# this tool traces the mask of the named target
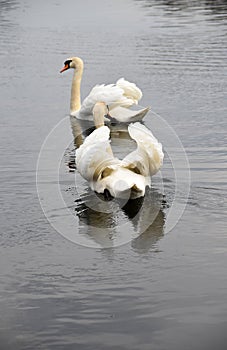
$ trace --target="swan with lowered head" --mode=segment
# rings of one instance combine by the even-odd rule
[[[133,83],[128,82],[123,78],[119,79],[115,84],[103,85],[96,85],[90,92],[81,105],[81,96],[80,89],[84,65],[82,59],[78,57],[71,57],[64,62],[64,66],[59,73],[61,73],[71,68],[74,69],[71,91],[70,110],[70,115],[79,118],[77,119],[93,120],[92,111],[96,102],[104,102],[109,108],[110,112],[108,115],[120,122],[131,122],[141,120],[146,115],[150,108],[148,107],[137,111],[133,111],[128,108],[138,103],[142,96],[141,90]]]
[[[111,197],[124,198],[136,198],[144,196],[146,186],[151,186],[151,176],[157,173],[162,164],[164,156],[162,150],[162,146],[153,135],[145,126],[138,122],[132,123],[128,126],[128,131],[132,139],[136,140],[137,149],[129,154],[122,160],[114,157],[110,144],[110,129],[104,125],[104,117],[108,111],[105,103],[100,102],[96,104],[93,110],[94,120],[96,128],[85,140],[83,144],[76,150],[76,164],[78,172],[89,182],[91,189],[99,193],[110,193]]]

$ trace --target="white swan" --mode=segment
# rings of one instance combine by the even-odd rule
[[[75,116],[80,119],[93,120],[92,111],[96,102],[104,102],[108,105],[110,112],[110,116],[120,122],[130,122],[140,120],[146,115],[150,108],[149,107],[136,111],[129,110],[129,107],[138,103],[142,96],[141,90],[133,83],[128,82],[123,78],[119,79],[115,84],[103,85],[96,85],[85,99],[81,105],[80,89],[84,63],[80,57],[71,57],[64,62],[64,67],[60,70],[61,73],[70,68],[74,69],[71,91],[70,110],[70,115]]]
[[[128,130],[131,138],[135,140],[137,144],[137,149],[129,154],[122,160],[114,157],[110,144],[110,130],[106,125],[105,127],[103,118],[107,111],[107,106],[103,103],[97,103],[94,108],[94,121],[97,128],[86,138],[84,142],[76,151],[76,164],[78,172],[89,182],[91,189],[99,193],[104,193],[108,191],[112,197],[123,198],[136,198],[144,196],[146,186],[150,186],[151,182],[151,176],[158,172],[162,164],[164,156],[162,150],[162,146],[153,135],[145,126],[138,122],[129,125]]]

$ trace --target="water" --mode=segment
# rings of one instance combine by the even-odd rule
[[[4,350],[13,349],[169,349],[225,349],[227,338],[226,221],[226,100],[224,94],[226,87],[226,28],[227,1],[119,1],[67,1],[67,6],[58,0],[33,2],[26,0],[0,1],[0,25],[1,117],[0,121],[1,159],[1,223],[0,348]],[[92,243],[96,239],[100,247],[89,249],[66,240],[51,227],[41,209],[36,190],[36,164],[41,145],[50,130],[68,114],[71,78],[69,71],[63,76],[58,73],[65,59],[72,55],[82,56],[86,63],[82,91],[84,97],[97,82],[112,83],[122,76],[137,83],[143,90],[142,106],[151,105],[153,110],[164,118],[180,138],[189,159],[191,174],[191,189],[185,212],[176,226],[166,235],[166,218],[173,202],[174,174],[167,154],[162,173],[164,178],[164,194],[159,191],[159,179],[155,178],[153,188],[145,198],[147,208],[158,203],[156,220],[139,236],[135,236],[129,243],[116,248],[102,249],[103,237],[99,233],[99,227],[112,228],[126,222],[136,232],[138,227],[131,217],[132,208],[116,209],[113,215],[97,215],[87,207],[91,194],[85,182],[80,180],[80,196],[75,192],[74,173],[69,171],[67,164],[73,148],[72,143],[61,162],[60,179],[62,194],[77,221],[72,230]],[[154,116],[145,120],[145,124],[154,131],[165,147],[169,138],[163,138],[162,129]],[[177,198],[177,204],[185,203],[184,190]],[[56,210],[54,216],[64,223],[61,213]],[[143,226],[147,223],[150,212],[142,217]],[[90,229],[91,223],[97,227],[96,231]],[[69,123],[67,136],[71,132]]]

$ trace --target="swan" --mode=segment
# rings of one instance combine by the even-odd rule
[[[143,119],[143,118],[151,108],[148,107],[135,112],[128,108],[138,103],[142,96],[141,90],[133,83],[127,81],[123,78],[121,78],[114,84],[105,85],[103,84],[94,86],[89,95],[85,99],[81,105],[81,96],[80,89],[84,64],[81,58],[77,57],[70,57],[64,63],[64,67],[59,71],[61,73],[71,68],[74,69],[71,91],[70,110],[70,115],[81,119],[93,121],[92,113],[95,103],[100,102],[104,102],[108,105],[110,113],[108,113],[108,116],[113,118],[120,122],[127,122],[127,123]]]
[[[131,138],[134,139],[137,145],[137,149],[129,154],[122,160],[115,157],[110,145],[110,131],[109,127],[104,125],[104,117],[108,111],[105,103],[101,102],[95,104],[93,111],[94,121],[96,128],[85,140],[83,144],[76,150],[76,163],[77,169],[81,176],[89,182],[90,188],[98,193],[109,193],[112,197],[121,198],[138,198],[144,196],[146,186],[151,186],[151,176],[157,173],[163,162],[164,155],[162,150],[162,146],[153,135],[150,130],[139,122],[131,123],[128,127],[128,131]]]

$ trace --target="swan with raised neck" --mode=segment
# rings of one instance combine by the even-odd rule
[[[127,123],[142,120],[149,110],[149,107],[138,110],[130,110],[129,107],[138,103],[142,96],[142,92],[135,84],[128,81],[121,77],[115,84],[103,84],[94,86],[87,97],[81,102],[80,88],[84,65],[82,59],[78,57],[70,57],[64,63],[64,67],[60,70],[61,73],[71,68],[74,69],[71,91],[70,108],[70,116],[76,116],[78,119],[93,120],[92,114],[94,106],[97,102],[104,102],[109,108],[110,112],[110,116],[114,118],[118,121]]]
[[[70,113],[71,115],[79,111],[81,107],[81,96],[80,91],[82,75],[83,75],[83,70],[84,64],[82,59],[78,57],[72,57],[67,59],[64,63],[64,67],[61,69],[60,73],[64,72],[66,70],[73,68],[74,70],[71,89],[70,109]]]

